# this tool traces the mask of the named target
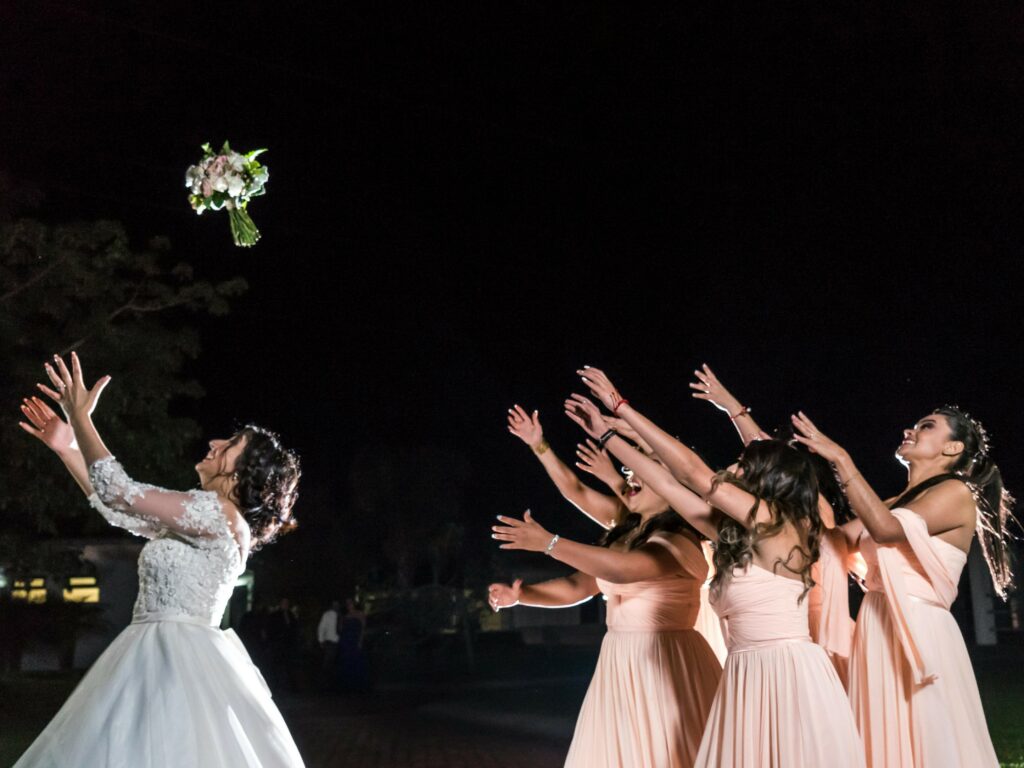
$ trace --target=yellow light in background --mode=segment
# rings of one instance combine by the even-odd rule
[[[15,580],[11,594],[11,598],[15,600],[22,600],[31,603],[45,603],[46,597],[45,583],[44,579],[32,579],[27,583],[23,580]]]
[[[86,603],[98,603],[100,598],[100,592],[94,577],[70,577],[69,582],[72,589],[63,589],[63,598],[65,602]]]

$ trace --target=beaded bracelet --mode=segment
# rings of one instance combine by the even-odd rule
[[[729,418],[734,421],[738,418],[744,415],[748,415],[751,413],[751,409],[747,406],[743,406],[736,414],[730,414]]]

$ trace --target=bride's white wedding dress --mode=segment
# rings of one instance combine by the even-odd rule
[[[21,768],[293,768],[304,764],[262,677],[234,633],[216,628],[245,563],[216,494],[208,491],[172,492],[131,481],[113,456],[94,462],[89,473],[96,494],[89,500],[111,524],[150,539],[139,557],[139,592],[131,622],[98,659],[51,722],[14,767]]]

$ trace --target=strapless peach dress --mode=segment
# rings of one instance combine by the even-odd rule
[[[603,640],[597,666],[581,710],[565,765],[569,768],[691,768],[721,674],[721,666],[703,636],[693,629],[700,602],[700,589],[708,570],[699,546],[684,536],[655,534],[648,541],[669,548],[681,564],[680,574],[623,585],[597,580],[607,600],[607,632]]]
[[[727,655],[727,651],[721,621],[710,602],[710,586],[711,578],[714,574],[713,550],[709,541],[703,541],[701,547],[708,566],[708,576],[701,587],[700,596],[700,606],[695,624],[695,629],[704,636],[720,663],[724,664]]]
[[[859,611],[850,664],[850,697],[870,768],[982,768],[999,766],[988,731],[973,670],[959,626],[949,612],[967,556],[959,548],[929,534],[924,519],[910,510],[898,508],[892,511],[903,527],[908,541],[890,545],[879,545],[865,533],[860,540],[860,550],[868,566],[867,593]]]
[[[799,600],[805,585],[752,564],[746,571],[737,570],[717,595],[712,596],[713,603],[724,623],[729,653],[695,764],[703,768],[864,768],[863,751],[846,694],[826,651],[810,639],[807,599]]]

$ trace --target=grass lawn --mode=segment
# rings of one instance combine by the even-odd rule
[[[1024,662],[1024,647],[1004,645],[993,648],[972,649],[972,657],[990,733],[999,759],[1005,768],[1024,768]]]

